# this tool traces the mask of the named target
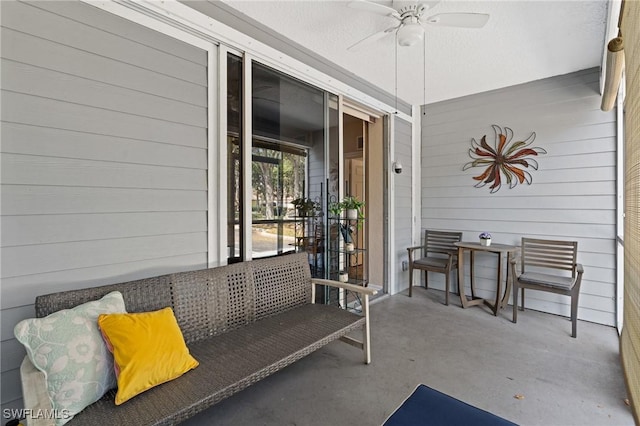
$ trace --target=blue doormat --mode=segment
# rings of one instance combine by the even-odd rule
[[[385,422],[383,426],[412,426],[416,425],[443,426],[503,426],[516,424],[488,412],[475,407],[421,384],[415,390]]]

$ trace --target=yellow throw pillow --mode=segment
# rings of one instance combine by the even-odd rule
[[[118,388],[115,400],[116,405],[120,405],[135,396],[155,386],[172,380],[200,365],[190,354],[172,309],[168,307],[154,312],[122,314],[103,314],[98,317],[98,324],[108,348],[113,352]]]

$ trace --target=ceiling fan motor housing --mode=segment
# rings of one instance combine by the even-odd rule
[[[423,4],[413,4],[411,5],[405,6],[399,9],[398,12],[402,20],[403,19],[409,17],[419,18],[422,14],[426,8]]]
[[[401,25],[397,32],[397,38],[399,46],[411,46],[421,41],[424,36],[424,29],[421,24],[419,18],[412,12],[415,11],[415,7],[409,12],[404,12]]]
[[[368,0],[353,0],[348,3],[349,7],[375,13],[396,20],[396,24],[383,31],[379,31],[359,41],[348,48],[348,50],[355,50],[369,43],[382,38],[387,35],[396,34],[397,44],[401,46],[412,46],[424,40],[425,36],[425,31],[423,24],[442,26],[468,28],[482,28],[488,20],[489,15],[481,13],[443,13],[424,17],[425,12],[433,8],[440,1],[436,0],[421,0],[425,2],[408,4],[404,1],[400,1],[405,5],[396,9]]]

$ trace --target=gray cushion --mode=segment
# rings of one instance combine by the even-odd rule
[[[448,264],[448,259],[444,258],[426,257],[427,258],[422,258],[414,261],[413,263],[415,268],[436,268],[445,269]],[[455,265],[455,262],[452,263]]]
[[[525,272],[519,276],[518,281],[524,284],[545,285],[543,286],[568,289],[572,288],[575,283],[575,279],[567,276],[560,276],[535,272]]]

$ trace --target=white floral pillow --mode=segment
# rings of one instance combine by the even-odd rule
[[[122,294],[116,291],[108,294],[98,301],[87,302],[72,309],[61,310],[43,318],[26,319],[17,324],[14,330],[15,337],[25,346],[29,358],[36,368],[44,372],[48,391],[54,412],[62,413],[56,421],[57,426],[63,425],[87,406],[98,400],[110,389],[116,386],[112,355],[108,350],[97,325],[97,319],[100,314],[119,313],[126,313]]]

